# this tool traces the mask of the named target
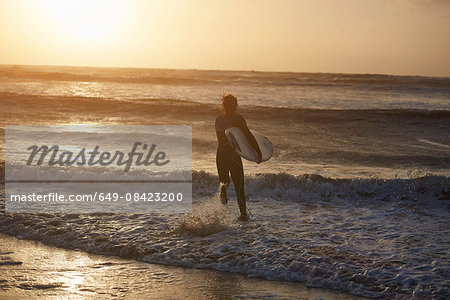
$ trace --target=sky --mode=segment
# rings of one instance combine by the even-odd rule
[[[0,0],[0,64],[67,65],[130,67],[243,70],[274,71],[391,74],[403,75],[450,76],[450,0],[209,0],[167,0],[163,1],[141,0]]]

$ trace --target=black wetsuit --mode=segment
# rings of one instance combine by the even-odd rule
[[[261,154],[258,144],[248,128],[245,120],[240,114],[224,115],[222,114],[217,116],[215,123],[216,134],[218,141],[218,146],[216,158],[216,162],[219,176],[220,182],[228,185],[230,182],[230,172],[237,195],[237,199],[241,215],[246,215],[246,201],[244,191],[244,172],[241,157],[235,153],[225,134],[225,129],[232,127],[239,127],[258,154]]]

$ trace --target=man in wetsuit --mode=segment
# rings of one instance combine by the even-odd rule
[[[222,109],[221,114],[217,116],[215,123],[216,134],[218,141],[218,146],[216,158],[216,163],[218,171],[220,183],[220,198],[222,203],[226,204],[228,199],[226,193],[227,188],[230,182],[229,174],[231,173],[231,177],[236,191],[238,204],[240,212],[239,220],[248,220],[244,190],[244,175],[241,157],[236,153],[230,144],[225,134],[225,130],[231,127],[236,127],[240,128],[253,148],[254,148],[258,155],[258,159],[257,163],[261,163],[261,151],[254,137],[248,128],[245,119],[240,115],[236,113],[237,105],[237,98],[230,94],[225,94],[222,99]]]

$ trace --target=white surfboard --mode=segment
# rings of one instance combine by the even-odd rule
[[[238,155],[242,156],[241,157],[250,161],[257,162],[258,157],[256,151],[252,147],[243,133],[238,127],[232,127],[225,130],[225,134]],[[273,146],[271,142],[264,136],[256,132],[251,130],[251,132],[255,138],[261,151],[262,155],[262,163],[268,160],[272,157],[273,151]]]

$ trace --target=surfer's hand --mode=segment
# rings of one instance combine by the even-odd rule
[[[262,161],[262,154],[258,154],[257,163],[258,164],[260,164]]]

